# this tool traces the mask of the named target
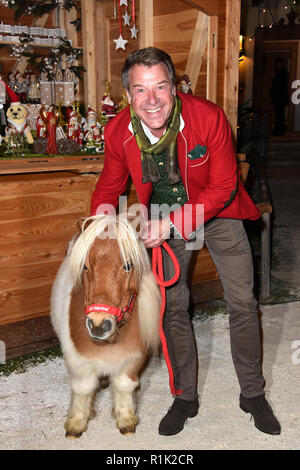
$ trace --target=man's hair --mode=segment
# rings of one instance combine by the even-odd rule
[[[170,79],[173,85],[176,85],[176,74],[174,66],[170,56],[164,51],[160,49],[153,47],[148,47],[143,49],[133,51],[127,58],[125,62],[124,66],[122,70],[122,82],[125,89],[129,90],[129,73],[131,68],[135,65],[142,65],[150,67],[157,64],[162,63],[166,66],[168,73]]]

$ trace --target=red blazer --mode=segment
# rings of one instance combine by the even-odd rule
[[[184,123],[183,129],[179,131],[177,139],[178,163],[181,176],[188,198],[188,202],[170,214],[170,218],[183,237],[187,239],[190,233],[197,228],[201,219],[197,219],[200,208],[204,206],[204,223],[214,217],[256,220],[262,215],[247,193],[238,175],[235,152],[233,146],[230,127],[222,109],[208,100],[193,95],[178,93],[182,101],[182,116]],[[142,184],[141,154],[133,134],[129,128],[130,122],[130,112],[128,106],[108,123],[105,129],[105,158],[103,171],[100,176],[92,196],[91,205],[91,215],[95,214],[100,204],[111,204],[117,208],[119,195],[125,191],[127,180],[130,174],[138,196],[139,202],[147,207],[152,193],[152,183]]]

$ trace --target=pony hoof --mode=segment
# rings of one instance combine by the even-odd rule
[[[135,434],[135,428],[131,429],[133,428],[128,427],[124,427],[124,428],[119,429],[121,434],[125,436],[129,436]]]
[[[69,439],[76,439],[81,437],[82,433],[83,432],[76,433],[72,433],[68,431],[66,431],[65,437]]]

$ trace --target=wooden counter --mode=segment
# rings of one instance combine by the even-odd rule
[[[58,268],[64,256],[69,239],[75,232],[78,219],[89,215],[90,197],[103,166],[103,156],[62,156],[51,158],[35,158],[0,160],[0,312],[0,339],[5,342],[7,358],[44,348],[54,337],[49,318],[49,302],[52,284]]]

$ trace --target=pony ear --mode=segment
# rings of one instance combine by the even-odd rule
[[[77,222],[77,226],[79,234],[83,232],[93,221],[93,219],[88,220],[88,218],[83,218],[82,216]]]
[[[136,233],[140,234],[142,226],[141,223],[141,219],[140,215],[132,214],[128,213],[128,220],[131,225],[132,225],[136,232]]]

